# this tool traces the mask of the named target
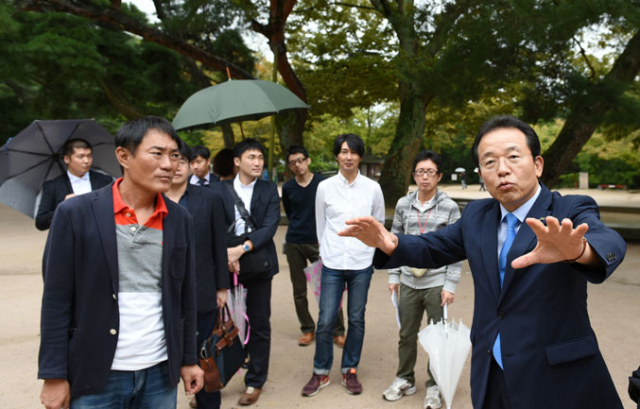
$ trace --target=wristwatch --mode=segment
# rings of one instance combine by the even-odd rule
[[[250,250],[250,246],[246,243],[244,243],[242,247],[243,251],[245,252],[249,252]]]

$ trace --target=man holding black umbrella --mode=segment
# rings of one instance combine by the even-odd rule
[[[52,180],[46,182],[43,186],[42,196],[35,223],[38,230],[45,230],[49,229],[55,210],[61,202],[76,195],[87,193],[105,186],[112,182],[112,177],[96,172],[90,171],[93,161],[93,153],[92,146],[85,139],[76,138],[66,141],[63,160],[67,166],[67,172]]]

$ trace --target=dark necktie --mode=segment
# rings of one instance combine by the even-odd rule
[[[516,236],[516,227],[519,221],[512,213],[508,213],[505,217],[507,222],[507,235],[502,247],[499,257],[499,263],[500,283],[501,289],[503,284],[506,267],[507,256],[510,249]],[[501,368],[504,369],[503,367],[501,351],[500,335],[499,332],[493,346],[493,354],[496,361]]]
[[[202,178],[203,179],[199,179],[198,183],[199,185],[204,187],[205,185],[206,179]]]

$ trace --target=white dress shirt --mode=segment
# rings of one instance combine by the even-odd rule
[[[532,207],[541,192],[541,188],[539,184],[537,190],[531,198],[512,213],[519,221],[515,227],[516,235]],[[500,203],[501,215],[501,221],[498,230],[498,260],[503,245],[506,239],[508,227],[505,218],[509,211]]]
[[[239,197],[243,202],[246,210],[249,215],[251,214],[251,203],[253,192],[257,179],[257,178],[252,181],[249,185],[245,185],[239,180],[239,172],[235,177],[233,183],[234,189]],[[235,216],[235,233],[239,236],[245,233],[245,222],[242,218],[238,209],[234,204]],[[247,225],[247,232],[251,232],[253,230]]]
[[[92,190],[91,184],[89,176],[89,172],[86,172],[82,177],[78,177],[74,175],[67,171],[67,175],[70,181],[73,192],[75,195],[79,195],[91,192]]]
[[[190,184],[196,185],[200,185],[199,183],[200,179],[197,175],[193,174],[192,174],[190,178]],[[204,176],[205,183],[204,181],[204,186],[209,186],[210,184],[210,179],[211,173],[209,172],[207,172],[205,178]]]
[[[347,227],[345,221],[355,217],[372,216],[383,224],[385,219],[385,209],[382,191],[378,183],[358,173],[356,178],[351,185],[339,171],[338,174],[323,181],[318,186],[315,211],[318,241],[320,245],[320,254],[323,264],[332,269],[341,270],[360,270],[371,266],[375,249],[364,244],[356,238],[340,237],[337,233]]]

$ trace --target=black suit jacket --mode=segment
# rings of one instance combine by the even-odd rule
[[[119,286],[119,273],[112,189],[110,185],[99,190],[72,198],[60,204],[53,220],[44,253],[44,288],[41,315],[41,336],[38,379],[68,379],[73,397],[101,392],[108,378],[116,349],[119,330],[119,307],[117,297]],[[172,386],[178,385],[180,366],[197,364],[196,341],[196,307],[193,233],[191,216],[183,207],[165,198],[168,214],[163,220],[162,293],[163,320],[168,356],[169,380]]]
[[[249,238],[252,242],[256,250],[266,246],[268,249],[270,262],[272,267],[269,278],[278,273],[279,269],[277,256],[273,238],[276,232],[280,219],[280,200],[276,184],[258,178],[255,185],[250,206],[250,213],[256,225],[257,229],[249,234]],[[230,184],[233,189],[233,179],[212,184],[214,189],[217,189],[221,195],[224,203],[224,212],[226,223],[229,226],[235,222],[235,200],[226,186]],[[242,281],[242,272],[240,272],[240,278]],[[246,203],[245,207],[249,208]]]
[[[527,216],[537,219],[553,216],[559,219],[570,218],[575,226],[587,222],[589,229],[585,236],[604,266],[596,272],[574,263],[535,264],[517,271],[510,266],[514,259],[533,250],[538,242],[533,231],[527,224],[522,224],[510,249],[502,289],[499,280],[497,231],[501,214],[499,204],[494,198],[470,202],[457,222],[438,231],[417,236],[399,235],[399,244],[391,259],[377,249],[374,259],[375,268],[391,268],[403,265],[432,268],[468,259],[474,281],[474,313],[470,336],[472,343],[471,378],[471,395],[474,408],[483,409],[492,355],[492,347],[499,331],[500,335],[505,378],[511,404],[514,409],[573,409],[598,408],[621,409],[622,405],[600,351],[587,311],[587,283],[601,283],[610,276],[624,258],[626,247],[624,240],[600,221],[597,204],[588,196],[563,196],[542,186],[542,190]]]
[[[187,184],[187,208],[193,219],[194,223],[195,251],[195,265],[197,289],[197,309],[199,314],[214,310],[217,305],[215,292],[219,289],[229,288],[229,279],[226,246],[226,234],[227,226],[224,215],[224,205],[221,197],[217,190],[205,188],[195,185]]]
[[[56,209],[59,204],[64,201],[65,197],[73,192],[69,178],[66,172],[56,178],[44,183],[40,203],[35,222],[36,226],[39,230],[46,230],[50,227],[53,216]],[[89,176],[92,190],[97,190],[109,184],[113,181],[113,177],[96,172],[89,171]]]

